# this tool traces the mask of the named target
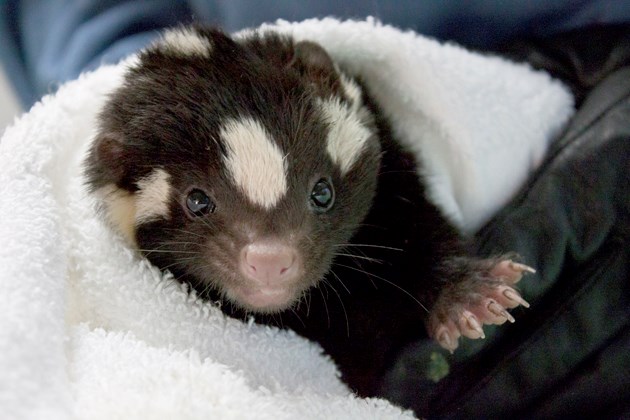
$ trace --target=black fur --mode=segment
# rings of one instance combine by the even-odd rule
[[[207,299],[222,300],[221,282],[233,279],[235,267],[223,249],[241,247],[246,239],[233,230],[232,222],[239,219],[254,221],[257,229],[272,234],[301,229],[309,232],[298,248],[307,257],[308,289],[294,308],[271,315],[257,315],[257,321],[289,328],[320,343],[338,364],[347,383],[361,395],[375,395],[381,375],[395,354],[406,344],[427,334],[423,323],[442,289],[465,280],[471,270],[487,270],[468,259],[458,233],[426,198],[415,159],[394,140],[388,124],[368,95],[363,95],[372,116],[364,123],[375,133],[356,166],[343,178],[324,150],[327,128],[313,99],[334,96],[344,98],[337,73],[327,55],[309,43],[297,45],[289,38],[268,34],[236,41],[215,30],[197,29],[212,42],[212,58],[180,56],[153,47],[140,55],[141,64],[128,73],[123,87],[115,92],[100,116],[100,134],[87,161],[87,175],[92,191],[109,184],[133,194],[137,181],[158,166],[169,172],[177,198],[170,203],[171,218],[137,226],[136,237],[139,248],[168,250],[164,240],[188,243],[176,246],[173,254],[144,252],[155,265],[171,270],[181,281],[189,282]],[[289,157],[290,192],[270,214],[252,207],[244,198],[225,186],[231,184],[222,170],[221,155],[226,153],[216,135],[223,120],[252,115],[262,122]],[[338,197],[332,212],[317,216],[300,207],[301,197],[306,197],[313,181],[324,174],[332,177]],[[187,217],[181,199],[193,184],[210,192],[217,205],[217,213],[200,223]],[[218,259],[226,268],[222,271],[200,259],[183,261],[177,251],[198,251],[203,246],[203,257]],[[227,314],[241,318],[249,314],[237,305],[226,302],[221,306]]]

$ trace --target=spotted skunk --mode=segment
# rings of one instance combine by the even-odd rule
[[[126,74],[123,85],[113,93],[99,116],[99,129],[86,161],[86,176],[90,191],[98,197],[106,219],[158,268],[172,272],[178,280],[189,284],[203,297],[220,303],[225,314],[243,318],[254,315],[258,322],[289,328],[320,343],[339,366],[344,380],[361,396],[375,395],[384,369],[404,345],[427,334],[453,352],[460,336],[484,338],[483,325],[514,320],[506,309],[527,304],[512,287],[530,267],[514,262],[509,255],[485,260],[468,256],[459,233],[426,197],[416,158],[397,143],[385,119],[360,82],[345,74],[320,45],[269,32],[249,34],[236,40],[216,29],[196,27],[167,31],[161,40],[139,54],[139,59]]]

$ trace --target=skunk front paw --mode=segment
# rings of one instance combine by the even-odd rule
[[[483,324],[502,324],[508,321],[512,323],[516,321],[506,309],[520,306],[528,307],[530,306],[513,287],[526,273],[535,273],[534,269],[526,265],[515,262],[508,258],[502,258],[481,260],[461,257],[449,260],[447,272],[459,277],[463,276],[462,280],[447,284],[441,292],[429,315],[428,324],[429,334],[444,348],[452,353],[458,346],[458,342],[461,335],[472,339],[485,338]]]

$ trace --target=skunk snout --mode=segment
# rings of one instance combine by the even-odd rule
[[[229,293],[232,299],[249,309],[260,312],[273,312],[287,308],[296,301],[297,294],[301,289],[300,281],[303,274],[303,264],[299,252],[295,247],[276,239],[272,240],[256,240],[244,246],[240,252],[238,264],[243,280],[240,284],[230,288]]]
[[[299,260],[297,250],[293,247],[282,243],[278,241],[259,241],[248,244],[244,247],[241,255],[240,262],[241,269],[244,275],[249,279],[264,287],[280,287],[297,279],[299,268]]]

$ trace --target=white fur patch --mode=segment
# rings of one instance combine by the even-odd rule
[[[171,186],[169,182],[170,175],[162,169],[155,169],[151,174],[146,177],[141,179],[136,183],[140,190],[135,194],[136,198],[136,209],[135,218],[136,224],[140,224],[160,219],[166,219],[170,218],[170,213],[168,204],[171,191]]]
[[[355,109],[356,104],[350,106],[342,102],[338,98],[320,101],[320,106],[322,111],[329,126],[329,131],[327,139],[327,151],[334,163],[339,166],[343,175],[349,171],[360,156],[363,150],[365,144],[372,134],[361,122],[359,115]]]
[[[347,76],[343,73],[339,71],[340,80],[345,94],[351,101],[353,106],[353,110],[357,110],[363,105],[362,100],[362,91],[358,84],[352,79]]]
[[[221,136],[227,148],[227,156],[225,156],[225,165],[230,176],[236,185],[241,189],[251,202],[268,209],[274,206],[287,193],[287,165],[282,152],[261,124],[252,118],[246,118],[237,120],[230,120],[222,127]]]
[[[135,244],[135,200],[134,195],[124,190],[120,189],[113,184],[109,184],[97,190],[96,195],[101,198],[104,205],[107,216],[107,220],[125,237],[133,244]]]
[[[188,56],[199,56],[209,58],[212,47],[210,41],[206,38],[200,35],[191,28],[177,28],[166,31],[155,45],[159,49],[165,52],[171,53],[175,55]]]

